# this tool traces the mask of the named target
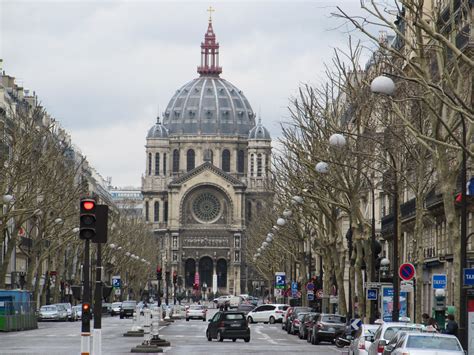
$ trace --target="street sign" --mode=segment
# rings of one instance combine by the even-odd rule
[[[116,296],[120,296],[121,292],[120,288],[116,288],[114,293]]]
[[[367,300],[377,300],[378,298],[378,289],[367,289]]]
[[[324,297],[324,295],[323,290],[319,289],[321,290],[317,290],[316,295],[317,298],[320,299]]]
[[[380,288],[382,284],[379,282],[366,282],[365,284],[365,288],[371,289],[376,288]]]
[[[276,272],[275,275],[275,288],[280,289],[284,289],[286,286],[286,276],[285,272]]]
[[[362,326],[362,322],[361,319],[357,319],[359,318],[351,320],[351,327],[353,330],[357,330]]]
[[[337,304],[338,302],[338,298],[340,297],[332,295],[330,297],[330,304]]]
[[[294,290],[298,290],[298,283],[294,281],[291,283],[291,289]]]
[[[474,286],[474,268],[466,268],[464,269],[463,278],[463,285],[466,286]]]
[[[313,291],[315,287],[314,284],[315,283],[310,282],[308,284],[307,282],[306,289],[309,291]]]
[[[113,276],[112,279],[112,286],[115,288],[120,288],[121,286],[121,280],[120,276]]]
[[[413,264],[409,263],[405,263],[401,265],[399,269],[399,275],[402,280],[408,281],[412,279],[415,275],[415,268]]]
[[[296,294],[296,298],[301,298],[302,295],[300,291],[297,291]]]
[[[433,274],[432,277],[432,288],[435,289],[445,289],[447,285],[447,275],[445,274]]]
[[[400,284],[400,291],[405,292],[413,292],[414,288],[414,284],[413,281],[406,281],[402,280]]]
[[[313,301],[314,299],[314,293],[308,293],[307,296],[308,301]]]
[[[283,295],[283,291],[284,290],[280,289],[275,288],[274,291],[274,296],[277,297],[282,297]]]

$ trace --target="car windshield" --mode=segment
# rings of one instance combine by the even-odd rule
[[[117,307],[121,306],[122,303],[121,302],[117,302],[112,304],[113,307]]]
[[[225,314],[225,319],[228,320],[245,320],[245,316],[243,314],[239,313],[227,313],[229,314]]]
[[[304,312],[306,313],[311,311],[311,308],[305,307],[301,307],[303,308],[295,308],[295,311],[294,311],[296,314]]]
[[[366,328],[364,329],[364,333],[363,335],[365,339],[366,340],[370,341],[374,336],[377,330],[377,328]]]
[[[123,302],[122,306],[123,305],[124,306],[136,306],[136,302],[132,301],[134,302]]]
[[[278,306],[278,309],[281,310],[285,311],[290,307],[286,305],[284,306]]]
[[[40,310],[43,311],[55,311],[58,309],[54,306],[42,306]]]
[[[456,338],[440,337],[432,336],[434,337],[423,336],[409,335],[406,345],[406,348],[421,349],[427,349],[451,351],[462,351]]]
[[[411,327],[405,327],[401,326],[399,327],[391,327],[387,328],[383,337],[385,338],[383,339],[390,341],[395,335],[397,333],[400,331],[420,331],[420,329],[419,328]]]
[[[342,316],[336,315],[326,315],[322,317],[322,321],[326,323],[346,323],[346,318]]]
[[[200,310],[204,308],[203,306],[199,305],[192,305],[188,308],[191,310]]]

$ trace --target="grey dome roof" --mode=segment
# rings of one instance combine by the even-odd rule
[[[187,83],[175,92],[164,113],[163,124],[168,130],[170,135],[176,134],[183,135],[235,135],[247,137],[249,132],[255,125],[255,115],[248,101],[241,91],[229,82],[217,76],[204,75]]]
[[[157,123],[149,129],[147,136],[147,140],[149,138],[168,138],[169,134],[167,128],[163,126],[160,122],[160,118],[158,116],[157,121]]]
[[[249,140],[271,140],[270,134],[268,130],[262,125],[261,120],[262,119],[259,119],[258,124],[250,130],[248,137]]]

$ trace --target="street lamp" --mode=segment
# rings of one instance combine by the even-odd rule
[[[2,196],[2,201],[6,204],[8,204],[12,202],[14,198],[12,195],[8,194]]]
[[[63,220],[60,218],[56,218],[54,221],[54,223],[58,225],[63,224]]]
[[[398,272],[399,265],[398,246],[398,216],[399,212],[398,199],[398,184],[396,174],[394,179],[393,208],[393,214],[394,218],[393,231],[393,298],[392,321],[397,322],[399,319],[399,306],[400,282]],[[395,84],[391,78],[382,75],[382,76],[375,77],[371,83],[371,92],[391,96],[395,93]],[[464,189],[466,184],[464,180]]]
[[[286,224],[286,220],[285,219],[280,217],[280,218],[277,219],[277,225],[280,226],[284,226]]]
[[[287,210],[284,211],[283,214],[284,217],[287,218],[291,217],[293,212],[292,211],[287,209]]]
[[[328,163],[321,161],[316,164],[315,168],[318,173],[322,173],[324,174],[329,172],[329,167]]]
[[[72,232],[75,233],[79,232],[80,228],[76,227],[72,229]]]
[[[341,134],[337,133],[332,135],[331,135],[329,139],[329,143],[331,146],[341,148],[345,146],[346,144],[346,140],[344,136]]]
[[[293,196],[292,201],[293,204],[301,204],[303,203],[303,199],[302,197],[297,195],[298,196]]]
[[[117,246],[116,245],[112,243],[113,244],[111,244],[108,246],[112,249],[115,249]]]

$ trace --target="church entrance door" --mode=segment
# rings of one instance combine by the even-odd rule
[[[217,262],[216,268],[217,276],[217,287],[220,288],[227,288],[227,261],[224,259],[219,259]]]
[[[212,287],[213,262],[211,258],[209,257],[204,257],[200,259],[199,264],[199,271],[201,287],[206,283],[208,288]]]
[[[186,288],[191,287],[193,286],[196,269],[196,263],[194,259],[187,259],[185,263],[185,286]]]

